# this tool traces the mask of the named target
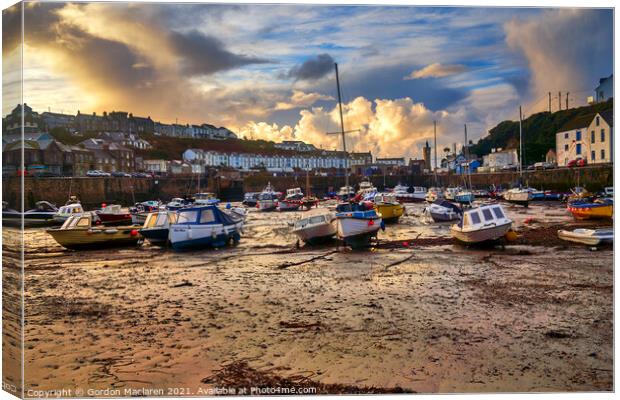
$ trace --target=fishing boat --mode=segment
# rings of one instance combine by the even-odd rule
[[[475,196],[473,192],[469,190],[463,189],[455,194],[454,198],[454,202],[455,201],[462,204],[471,204],[475,200]]]
[[[507,190],[505,193],[504,191],[503,197],[506,201],[514,204],[523,205],[524,207],[528,207],[529,203],[532,199],[532,194],[528,189],[515,188]]]
[[[335,215],[332,213],[321,213],[302,218],[296,221],[293,226],[292,233],[296,235],[302,241],[311,245],[323,243],[331,239],[336,235],[337,231],[335,223]]]
[[[427,191],[426,188],[417,186],[412,187],[410,191],[408,186],[397,185],[393,190],[397,200],[402,203],[421,202],[425,200]]]
[[[258,196],[257,203],[256,207],[257,207],[259,211],[272,211],[276,209],[278,205],[278,201],[279,195],[278,193],[274,191],[270,183],[269,183]]]
[[[511,229],[512,221],[506,217],[506,216],[500,204],[491,204],[489,205],[484,205],[464,211],[462,220],[451,227],[451,233],[453,238],[459,242],[467,244],[475,244],[495,241],[501,238]]]
[[[52,225],[58,223],[58,221],[54,220],[54,215],[58,212],[58,208],[54,205],[46,201],[40,201],[35,203],[35,207],[23,213],[23,221],[24,227],[30,227]],[[5,208],[5,202],[3,202],[3,223],[6,225],[17,226],[21,226],[22,220],[22,214],[15,210],[9,208],[7,203]]]
[[[432,188],[429,188],[425,196],[425,200],[430,203],[432,203],[439,199],[443,199],[443,194],[440,188],[434,187],[430,187]]]
[[[119,205],[115,204],[105,205],[107,204],[102,204],[102,208],[100,210],[96,210],[95,212],[102,223],[106,225],[115,225],[132,224],[132,215],[128,208],[123,208]]]
[[[571,189],[571,193],[567,196],[567,200],[568,202],[579,201],[583,201],[591,199],[594,195],[588,191],[585,187],[578,186],[576,187]]]
[[[285,200],[301,200],[304,196],[304,195],[301,188],[298,187],[296,188],[287,189]]]
[[[567,209],[574,217],[574,218],[579,220],[586,219],[611,219],[613,216],[613,199],[598,199],[593,201],[573,201],[568,203]]]
[[[377,189],[369,180],[365,179],[359,183],[359,189],[357,193],[362,199],[366,198],[370,196],[375,197],[373,196],[377,193]]]
[[[447,200],[451,201],[455,201],[455,197],[456,195],[461,189],[457,187],[448,187],[444,192],[444,198]]]
[[[340,187],[340,188],[336,195],[337,198],[342,201],[346,201],[354,197],[355,195],[355,190],[350,186],[342,186],[344,187]]]
[[[84,209],[80,203],[74,203],[63,206],[61,206],[58,210],[53,216],[54,220],[59,223],[64,223],[69,217],[82,215],[84,213]]]
[[[244,199],[242,202],[243,205],[249,207],[256,207],[258,199],[258,197],[260,193],[258,192],[249,192],[244,194]]]
[[[129,210],[131,214],[132,223],[141,225],[145,222],[147,217],[150,213],[157,212],[161,206],[161,202],[157,201],[150,200],[150,201],[141,202],[137,203],[131,208]]]
[[[212,205],[216,205],[220,203],[220,200],[216,197],[214,193],[208,192],[200,192],[202,193],[198,193],[194,194],[194,199],[193,206]]]
[[[426,211],[431,217],[435,222],[444,222],[457,220],[461,218],[463,211],[459,207],[452,203],[445,200],[439,199],[432,204],[426,208]]]
[[[603,244],[609,244],[613,243],[614,233],[613,228],[603,228],[599,229],[575,229],[571,231],[565,230],[558,230],[558,237],[563,240],[593,246],[597,246]]]
[[[372,239],[376,237],[378,232],[384,225],[381,216],[373,209],[367,209],[367,207],[358,203],[342,203],[337,206],[335,223],[337,232],[337,237],[348,245],[355,249],[358,248],[367,247]]]
[[[45,231],[52,236],[57,243],[66,248],[75,250],[84,249],[97,249],[105,247],[127,246],[136,245],[140,237],[138,230],[140,226],[118,226],[112,227],[101,225],[97,225],[93,226],[93,216],[89,213],[70,215],[60,228],[49,229]]]
[[[374,196],[374,208],[377,213],[381,215],[382,219],[385,223],[392,223],[397,222],[404,212],[405,208],[401,203],[397,201],[396,196],[392,193],[382,193]]]
[[[286,200],[281,200],[277,202],[277,210],[280,211],[294,211],[298,210],[301,206],[301,200],[290,200],[284,199]]]
[[[171,247],[175,250],[183,250],[214,247],[222,247],[228,244],[235,244],[239,242],[240,238],[241,230],[243,226],[243,220],[234,218],[231,215],[227,214],[215,206],[207,206],[186,208],[179,211],[175,223],[170,225],[170,231],[169,238]]]
[[[177,213],[169,211],[159,211],[155,212],[149,213],[142,227],[139,231],[142,236],[152,244],[158,246],[164,246],[168,244],[169,236],[169,227],[177,221]]]

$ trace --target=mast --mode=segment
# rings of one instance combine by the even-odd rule
[[[341,126],[341,130],[344,158],[345,180],[345,186],[348,191],[349,183],[348,158],[346,146],[345,133],[343,116],[342,107],[341,92],[339,83],[338,64],[334,62],[335,69],[337,88],[338,101],[339,107],[339,111]]]
[[[523,172],[522,168],[523,160],[523,155],[522,134],[522,109],[520,105],[519,107],[519,172],[521,179]]]
[[[435,183],[436,187],[438,185],[437,178],[437,143],[436,124],[436,120],[433,121],[434,125],[434,165],[434,173]]]

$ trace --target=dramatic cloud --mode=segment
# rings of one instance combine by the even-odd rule
[[[439,63],[433,63],[419,70],[414,71],[410,74],[402,78],[406,80],[429,78],[437,78],[444,77],[464,72],[468,69],[463,65],[458,64],[452,65],[443,65]]]
[[[323,95],[319,93],[306,93],[300,90],[294,90],[289,102],[278,102],[276,105],[275,110],[287,110],[297,108],[308,107],[320,100],[334,100],[334,98],[327,95]]]
[[[515,19],[505,24],[506,41],[510,48],[522,54],[531,73],[531,80],[529,86],[534,101],[548,92],[569,91],[575,96],[576,105],[584,103],[586,96],[591,94],[600,77],[608,76],[612,72],[610,62],[613,57],[613,17],[609,10],[595,9],[563,9],[545,11],[540,15],[525,19],[521,18]]]
[[[298,80],[315,80],[323,77],[333,71],[335,60],[328,54],[321,54],[314,58],[305,61],[300,65],[296,66],[289,70],[287,76],[290,78],[294,78]]]

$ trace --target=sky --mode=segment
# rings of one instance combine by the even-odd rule
[[[243,137],[273,140],[302,140],[327,149],[341,148],[340,136],[326,133],[340,131],[334,65],[338,62],[345,126],[349,150],[370,152],[379,157],[421,157],[425,142],[433,143],[433,120],[437,123],[438,152],[454,143],[463,144],[465,123],[469,139],[476,141],[503,119],[517,120],[519,105],[523,106],[525,116],[548,109],[548,93],[552,92],[552,111],[558,110],[558,92],[562,92],[562,108],[569,91],[569,106],[584,105],[601,78],[613,72],[613,14],[611,9],[473,8],[393,6],[255,5],[100,3],[33,3],[25,3],[23,56],[24,100],[36,110],[70,113],[87,113],[120,110],[168,123],[208,123],[227,127]],[[20,10],[18,6],[3,11],[3,46],[5,99],[19,87],[20,42],[19,27]],[[18,101],[4,101],[3,114],[7,114]]]

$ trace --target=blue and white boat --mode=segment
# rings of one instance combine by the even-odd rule
[[[216,197],[214,193],[206,192],[202,192],[204,193],[196,193],[194,196],[194,206],[213,205],[218,205],[221,201]]]
[[[159,246],[164,246],[168,244],[170,225],[174,224],[177,218],[177,213],[170,211],[160,211],[158,212],[153,212],[148,214],[142,228],[139,230],[140,234],[152,244]]]
[[[470,204],[474,202],[475,196],[473,192],[468,190],[461,190],[454,195],[454,200],[459,203],[464,204]]]
[[[342,203],[337,206],[336,218],[334,222],[336,225],[337,237],[348,245],[355,249],[369,246],[371,239],[377,236],[379,229],[384,229],[385,226],[382,220],[382,216],[373,209],[368,210],[362,205],[355,203]]]
[[[193,207],[185,208],[178,211],[176,223],[170,225],[169,239],[171,247],[175,250],[180,250],[197,249],[215,247],[222,247],[228,244],[235,244],[239,242],[242,228],[244,223],[242,219],[235,218],[231,215],[227,214],[215,206],[211,206]]]

